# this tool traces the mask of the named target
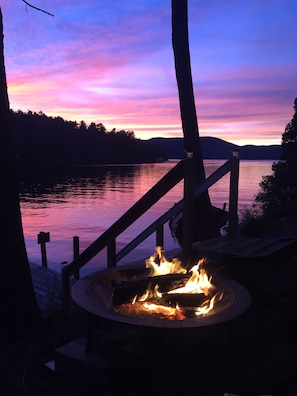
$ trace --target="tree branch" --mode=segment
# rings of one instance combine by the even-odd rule
[[[42,9],[36,7],[32,5],[25,0],[22,0],[26,5],[37,10],[45,13],[49,15],[54,17],[54,15]]]

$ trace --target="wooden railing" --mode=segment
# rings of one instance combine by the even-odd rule
[[[107,267],[112,267],[116,266],[118,262],[152,234],[156,232],[156,246],[163,246],[164,232],[164,224],[168,222],[171,218],[183,210],[184,199],[182,199],[150,225],[120,251],[116,253],[116,238],[126,229],[138,219],[161,198],[167,193],[184,178],[185,160],[182,160],[173,168],[154,186],[110,227],[80,254],[68,265],[63,267],[62,272],[62,299],[64,307],[68,305],[69,301],[70,287],[70,277],[73,276],[79,280],[79,270],[101,251],[107,247]],[[238,185],[239,167],[239,160],[237,155],[233,154],[231,158],[195,188],[195,198],[204,192],[229,172],[230,172],[229,209],[229,235],[236,235],[237,219]]]

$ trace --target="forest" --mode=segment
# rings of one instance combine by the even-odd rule
[[[16,153],[17,167],[20,171],[33,172],[38,170],[57,171],[68,170],[74,166],[81,165],[94,165],[111,163],[116,164],[155,162],[163,161],[165,157],[163,150],[157,147],[153,142],[136,139],[133,131],[118,130],[114,129],[107,131],[104,125],[92,123],[88,125],[84,122],[67,121],[60,117],[51,117],[41,112],[24,112],[20,110],[16,111],[11,110],[10,115]]]

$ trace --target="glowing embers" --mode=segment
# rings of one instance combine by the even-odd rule
[[[114,310],[119,313],[144,318],[153,318],[175,320],[184,320],[188,318],[192,318],[204,316],[213,312],[216,305],[223,297],[223,291],[213,284],[205,269],[207,263],[205,259],[202,259],[189,270],[183,268],[180,261],[175,258],[171,262],[167,261],[161,248],[156,248],[156,254],[146,261],[146,266],[150,271],[149,275],[136,279],[123,281],[119,284],[114,285],[113,304]]]

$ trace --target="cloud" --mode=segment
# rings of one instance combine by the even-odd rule
[[[88,0],[81,2],[50,0],[36,0],[34,5],[54,13],[56,17],[50,17],[35,10],[26,8],[22,1],[12,3],[4,0],[2,5],[5,31],[5,58],[11,107],[15,109],[42,111],[49,115],[58,115],[67,119],[103,122],[109,130],[113,128],[134,130],[138,137],[147,138],[151,136],[182,136],[178,98],[171,41],[171,9],[167,0],[158,0],[125,2],[118,0],[112,2]],[[192,71],[200,134],[221,137],[231,141],[278,142],[285,125],[292,117],[292,108],[296,92],[297,35],[295,25],[297,6],[296,0],[248,2],[210,0],[206,3],[201,0],[189,0],[189,24]]]

